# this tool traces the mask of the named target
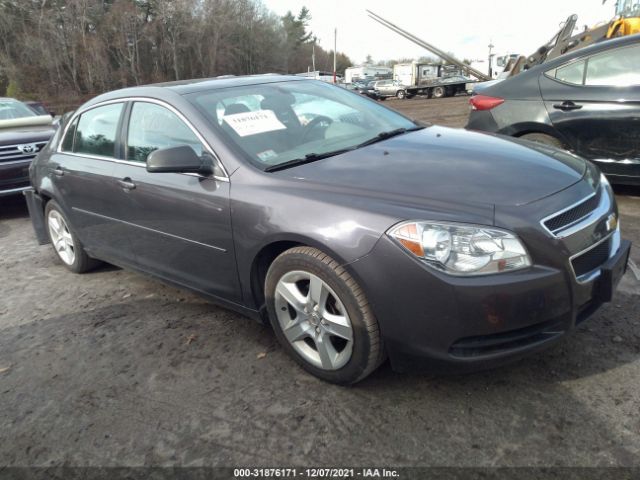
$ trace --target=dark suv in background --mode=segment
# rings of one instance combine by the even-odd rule
[[[567,149],[596,163],[613,183],[640,184],[640,34],[597,44],[557,58],[482,90],[482,94],[474,96],[470,101],[472,108],[467,128],[519,137]]]
[[[15,194],[19,193],[28,188],[30,184],[28,170],[30,164],[37,154],[47,143],[54,132],[51,115],[40,115],[26,104],[10,98],[0,98],[0,196]]]

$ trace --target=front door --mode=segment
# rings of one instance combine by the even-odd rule
[[[201,155],[207,150],[197,134],[173,111],[162,105],[141,101],[133,103],[127,123],[126,146],[126,161],[116,167],[115,175],[121,183],[122,192],[128,196],[129,206],[123,218],[128,226],[139,266],[146,271],[193,289],[234,301],[241,298],[231,228],[229,192],[230,184],[226,178],[176,173],[148,173],[145,168],[147,156],[156,149],[187,145]]]

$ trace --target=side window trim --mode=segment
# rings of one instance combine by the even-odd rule
[[[110,104],[119,103],[126,104],[120,116],[124,115],[127,105],[137,101],[150,103],[159,105],[167,108],[178,116],[196,136],[200,141],[208,153],[212,155],[217,165],[222,170],[222,175],[213,175],[213,178],[220,181],[229,182],[229,175],[226,168],[211,146],[189,120],[170,104],[160,100],[144,97],[127,97],[101,102],[91,106],[84,110],[75,112],[71,120],[66,126],[62,138],[65,138],[70,125],[79,117],[86,112],[98,107]],[[116,162],[125,163],[133,165],[141,166],[138,162],[135,163],[120,159],[104,157],[92,156],[95,158],[104,159]],[[62,151],[62,141],[60,141],[56,149],[56,153],[64,153],[74,155],[79,155],[72,152],[68,152]],[[128,135],[127,124],[123,125],[124,130],[123,134]],[[183,175],[198,176],[202,176],[198,174],[186,173]],[[81,156],[91,157],[91,155],[83,155]]]
[[[585,87],[583,86],[587,86],[586,79],[587,79],[587,75],[589,63],[589,61],[591,57],[587,57],[584,62],[584,68],[583,73],[582,84],[579,86]]]

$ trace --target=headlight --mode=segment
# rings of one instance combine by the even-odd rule
[[[387,233],[411,253],[437,269],[455,275],[483,275],[522,269],[531,266],[531,260],[524,246],[514,234],[500,230],[481,226],[436,222],[405,222],[391,228]]]

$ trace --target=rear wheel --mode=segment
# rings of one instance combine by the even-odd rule
[[[370,308],[364,293],[352,277],[335,260],[318,250],[310,247],[296,247],[285,252],[275,259],[268,271],[265,284],[267,307],[271,324],[281,345],[305,370],[326,381],[344,385],[358,382],[374,371],[384,359],[384,352],[378,324]]]
[[[562,149],[566,149],[565,144],[557,138],[547,134],[541,133],[529,133],[521,136],[520,138],[534,142],[552,146],[558,148]]]
[[[438,86],[439,87],[435,87],[433,90],[432,96],[435,98],[442,98],[446,96],[446,90],[444,87]]]
[[[47,203],[45,210],[45,217],[48,233],[54,250],[57,256],[68,269],[76,273],[82,273],[90,270],[96,267],[100,262],[89,257],[84,250],[79,240],[71,228],[67,218],[58,204],[53,199]]]

